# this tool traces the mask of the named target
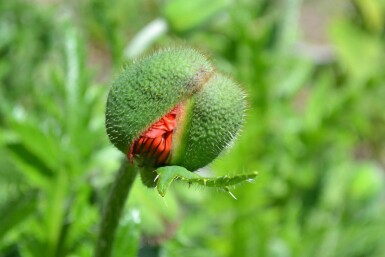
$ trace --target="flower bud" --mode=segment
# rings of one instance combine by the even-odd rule
[[[234,139],[242,125],[245,106],[244,95],[239,87],[230,79],[216,72],[213,67],[203,55],[192,49],[179,48],[161,51],[140,60],[127,67],[118,77],[113,84],[108,96],[106,111],[106,128],[110,141],[132,161],[136,159],[141,167],[153,168],[169,165],[175,165],[182,166],[189,170],[194,171],[212,162]]]

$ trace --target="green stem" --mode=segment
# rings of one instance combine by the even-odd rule
[[[108,257],[111,255],[115,234],[116,229],[118,225],[123,208],[127,198],[129,192],[132,187],[134,181],[138,172],[135,166],[128,163],[127,159],[123,159],[117,175],[114,182],[106,203],[104,207],[103,216],[101,221],[100,228],[97,240],[95,247],[94,257]]]

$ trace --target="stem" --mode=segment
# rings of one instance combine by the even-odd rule
[[[120,219],[121,214],[129,192],[135,179],[137,174],[137,170],[135,166],[128,163],[126,157],[121,163],[118,173],[116,177],[104,208],[103,214],[101,222],[94,255],[96,257],[108,257],[111,255],[115,234],[116,229]]]

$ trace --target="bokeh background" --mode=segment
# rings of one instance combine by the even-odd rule
[[[294,257],[298,256],[343,257],[385,256],[385,21],[385,0],[379,0],[155,0],[1,0],[0,5],[0,257],[91,256],[102,206],[119,164],[120,154],[108,141],[104,127],[104,111],[107,92],[113,80],[124,66],[142,55],[163,47],[187,45],[197,48],[208,56],[222,72],[235,78],[248,94],[247,122],[239,139],[231,149],[205,170],[205,175],[212,176],[258,171],[259,175],[254,183],[246,183],[232,190],[238,201],[220,191],[175,183],[164,200],[154,191],[136,183],[120,224],[114,249],[114,256],[213,257]]]

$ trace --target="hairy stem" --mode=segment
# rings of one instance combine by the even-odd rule
[[[95,246],[95,250],[94,257],[108,257],[111,255],[115,234],[116,229],[118,225],[122,211],[130,190],[137,174],[137,170],[135,166],[128,163],[127,159],[123,159],[121,163],[119,170],[114,182],[106,203],[104,207],[103,214],[99,230],[97,241]]]

